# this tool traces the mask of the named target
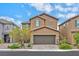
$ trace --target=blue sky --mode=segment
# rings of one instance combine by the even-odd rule
[[[7,18],[9,20],[14,22],[19,25],[21,22],[27,21],[32,17],[38,15],[42,13],[46,13],[59,19],[59,23],[61,23],[68,19],[77,15],[79,15],[79,4],[75,3],[71,4],[73,3],[69,4],[71,3],[40,3],[42,4],[38,3],[34,4],[36,3],[23,3],[25,4],[21,3],[3,3],[1,4],[0,2],[0,18]]]

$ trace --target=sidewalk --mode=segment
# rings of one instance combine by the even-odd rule
[[[70,49],[66,50],[60,49],[0,49],[0,51],[62,51],[60,52],[67,51],[79,51],[79,49]]]
[[[62,51],[60,52],[67,51],[79,51],[79,49],[66,49],[66,50],[55,48],[57,49],[37,49],[39,48],[35,49],[37,48],[29,49],[7,49],[7,46],[10,44],[6,43],[5,44],[1,44],[0,47],[0,51]],[[36,46],[35,45],[35,47],[36,47]]]

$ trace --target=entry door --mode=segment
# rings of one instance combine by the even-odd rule
[[[10,41],[10,39],[9,34],[5,34],[4,37],[4,41],[5,43],[9,43]]]

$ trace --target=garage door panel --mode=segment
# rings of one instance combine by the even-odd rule
[[[37,44],[55,44],[55,36],[49,35],[34,35],[34,43]]]

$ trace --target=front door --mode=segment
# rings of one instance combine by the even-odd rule
[[[10,39],[9,34],[5,34],[4,37],[4,42],[6,43],[10,43]]]

